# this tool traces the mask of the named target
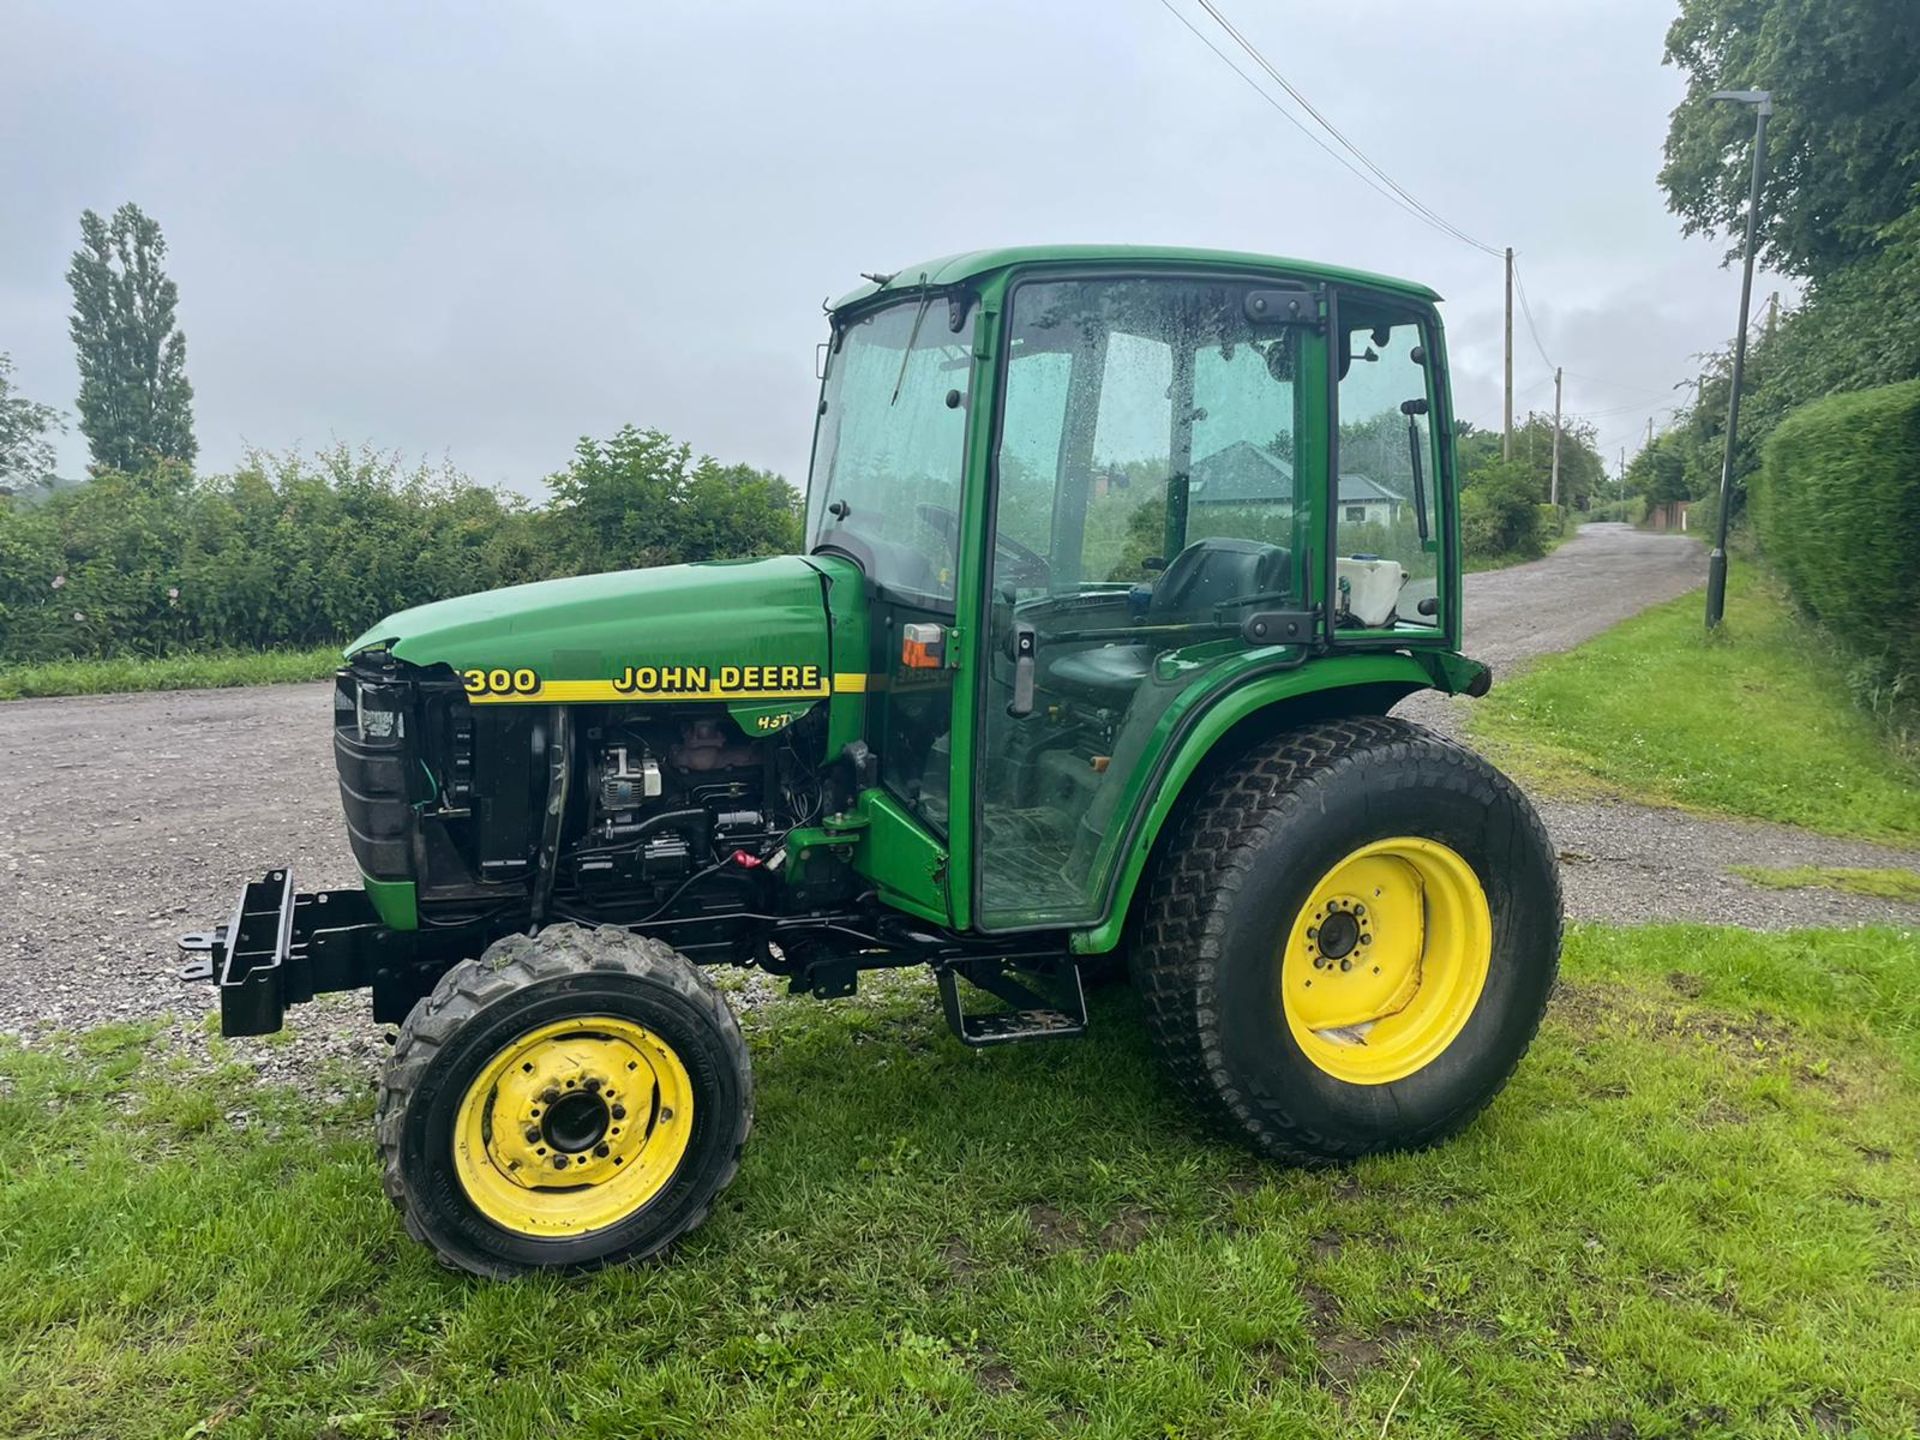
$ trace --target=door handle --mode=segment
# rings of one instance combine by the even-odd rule
[[[1032,713],[1034,702],[1035,680],[1035,659],[1037,651],[1037,631],[1033,625],[1023,622],[1014,622],[1010,639],[1010,649],[1014,661],[1013,696],[1006,710],[1010,716],[1023,717]]]

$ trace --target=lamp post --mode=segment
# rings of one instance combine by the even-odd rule
[[[1756,113],[1753,159],[1745,244],[1739,318],[1731,380],[1729,412],[1719,498],[1716,545],[1711,553],[1707,592],[1706,626],[1709,632],[1717,628],[1723,619],[1727,568],[1727,542],[1737,428],[1747,342],[1748,318],[1754,265],[1758,207],[1764,175],[1766,128],[1772,112],[1772,93],[1762,90],[1716,91],[1710,99],[1753,105]]]

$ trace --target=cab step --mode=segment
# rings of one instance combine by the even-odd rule
[[[979,1048],[1022,1041],[1073,1038],[1086,1033],[1087,1007],[1078,967],[1069,961],[1047,977],[1055,994],[1048,996],[1014,975],[1006,962],[993,960],[955,960],[936,971],[945,1016],[956,1037],[970,1047]],[[961,998],[960,984],[962,980],[1013,1008],[967,1013]]]

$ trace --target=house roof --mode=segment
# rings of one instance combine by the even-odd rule
[[[1294,496],[1294,472],[1291,463],[1267,448],[1242,440],[1193,463],[1188,494],[1195,503],[1291,503]],[[1406,498],[1362,474],[1344,471],[1339,477],[1338,500],[1344,504],[1386,503],[1396,505],[1406,503]]]
[[[1366,476],[1354,473],[1342,472],[1339,477],[1338,500],[1343,503],[1387,502],[1397,504],[1405,502],[1405,497],[1382,486]]]
[[[1189,499],[1203,503],[1291,502],[1293,495],[1293,470],[1291,464],[1270,450],[1241,440],[1201,459],[1192,466],[1189,487]]]

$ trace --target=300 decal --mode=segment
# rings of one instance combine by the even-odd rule
[[[469,695],[480,696],[528,695],[538,693],[542,685],[536,672],[528,668],[512,669],[497,668],[493,669],[473,669],[462,672],[465,690]]]

